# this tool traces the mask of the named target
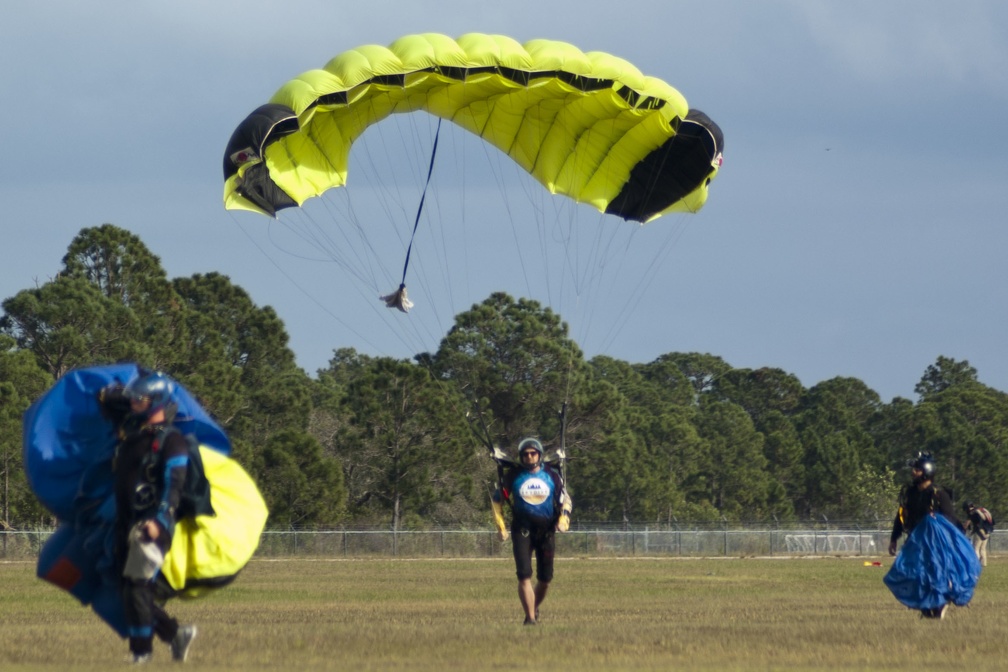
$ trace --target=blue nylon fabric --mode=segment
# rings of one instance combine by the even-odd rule
[[[80,508],[99,508],[114,519],[114,500],[108,507],[107,500],[112,497],[111,463],[117,442],[113,425],[101,416],[96,395],[103,387],[117,381],[127,384],[137,377],[139,370],[137,364],[125,363],[72,370],[62,377],[25,412],[23,438],[25,471],[33,491],[46,508],[63,521],[73,520]],[[175,422],[183,434],[194,433],[200,443],[228,455],[231,451],[230,442],[225,433],[183,386],[177,385],[178,411]]]
[[[970,602],[981,573],[981,566],[967,537],[950,521],[941,515],[928,515],[911,532],[892,566],[883,579],[886,585],[897,599],[906,606],[913,609],[935,609],[950,602],[958,606],[964,606]]]

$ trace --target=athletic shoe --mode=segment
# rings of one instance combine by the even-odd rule
[[[935,618],[940,619],[944,619],[948,608],[948,603],[942,605],[942,606],[935,610]]]
[[[535,626],[537,625],[537,621],[533,618],[526,617],[524,621],[523,625],[528,626]]]
[[[151,660],[151,653],[137,653],[132,655],[131,663],[136,665],[149,663]]]
[[[197,633],[197,629],[195,625],[180,626],[171,643],[171,654],[173,660],[184,662],[186,661],[191,644]]]

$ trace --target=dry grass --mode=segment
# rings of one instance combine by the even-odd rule
[[[896,602],[881,581],[886,567],[864,567],[864,558],[776,559],[558,559],[556,580],[537,628],[522,627],[511,560],[254,560],[232,587],[199,601],[169,605],[172,613],[201,627],[188,667],[201,670],[482,670],[548,669],[563,670],[752,670],[756,669],[943,670],[1008,669],[1001,652],[1008,627],[1008,563],[997,557],[985,571],[970,609],[953,609],[945,621],[924,621]],[[4,670],[102,670],[125,666],[126,646],[110,629],[66,594],[35,579],[32,563],[0,563],[0,628],[0,667]],[[166,646],[156,649],[154,668],[171,666]]]

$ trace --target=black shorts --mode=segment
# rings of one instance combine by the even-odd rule
[[[519,580],[530,579],[533,575],[531,560],[533,551],[536,557],[536,577],[540,582],[548,583],[553,579],[555,547],[555,534],[552,527],[525,527],[515,525],[511,530],[513,553],[515,561],[517,576]]]

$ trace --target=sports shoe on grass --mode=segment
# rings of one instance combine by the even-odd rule
[[[171,643],[171,654],[173,660],[177,661],[186,662],[191,644],[197,633],[197,629],[195,625],[180,626]]]

